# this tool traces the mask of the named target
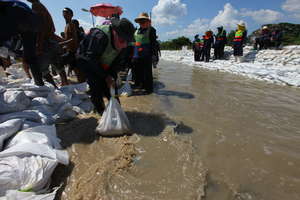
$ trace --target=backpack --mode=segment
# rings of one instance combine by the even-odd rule
[[[80,43],[77,53],[77,56],[84,59],[88,60],[92,60],[96,61],[100,57],[98,52],[101,52],[103,44],[101,44],[101,39],[106,36],[105,35],[102,31],[96,28],[92,28],[90,31],[83,39]]]

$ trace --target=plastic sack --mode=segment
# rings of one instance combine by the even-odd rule
[[[96,128],[96,132],[103,136],[119,136],[125,134],[130,133],[130,124],[128,119],[125,113],[122,109],[121,106],[118,101],[114,98],[113,94],[101,118],[98,123],[98,127]],[[111,94],[115,93],[113,89],[111,89]]]
[[[54,160],[46,158],[43,158],[39,156],[33,156],[21,158],[22,157],[11,156],[13,157],[8,157],[0,159],[0,196],[6,195],[6,191],[11,190],[17,190],[25,192],[39,192],[47,190],[49,186],[51,176],[54,170],[58,164],[58,162]]]
[[[7,91],[2,94],[0,94],[0,113],[2,114],[7,113],[20,111],[24,110],[30,106],[31,102],[29,98],[27,97],[23,91],[17,91],[9,90],[11,91]]]
[[[4,141],[16,133],[20,130],[23,124],[23,120],[17,119],[13,119],[8,121],[7,121],[1,124],[0,125],[0,152],[3,148],[3,145]]]
[[[6,192],[6,196],[4,197],[0,197],[0,200],[54,200],[56,195],[57,190],[53,191],[52,193],[46,194],[36,194],[32,192],[22,192],[15,190],[10,190]]]
[[[82,102],[78,107],[82,109],[85,113],[89,113],[93,111],[94,107],[94,106],[90,100],[86,100]]]
[[[40,116],[37,112],[31,111],[24,111],[20,112],[16,112],[7,114],[0,115],[0,123],[2,123],[9,120],[14,119],[18,119],[16,118],[22,119],[26,119],[30,121],[39,122],[41,122]]]
[[[35,155],[45,157],[57,161],[62,164],[68,165],[69,161],[69,157],[67,152],[59,149],[61,149],[60,143],[60,139],[56,136],[56,130],[55,126],[40,126],[31,128],[24,130],[20,132],[14,137],[9,141],[4,151],[0,152],[0,159],[7,157],[14,156],[30,156]]]
[[[125,96],[127,97],[131,96],[133,92],[131,87],[129,81],[132,80],[132,74],[131,69],[130,69],[127,76],[125,84],[118,90],[118,94],[121,96]]]

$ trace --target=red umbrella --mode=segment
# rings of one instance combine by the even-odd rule
[[[123,12],[122,8],[118,6],[113,6],[112,4],[106,3],[100,3],[102,4],[97,4],[93,6],[90,8],[90,12],[95,16],[105,17],[112,17],[113,14],[116,14],[121,15]]]

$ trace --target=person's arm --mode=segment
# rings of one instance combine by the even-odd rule
[[[156,47],[156,41],[157,43],[156,39],[157,35],[156,34],[156,29],[152,27],[150,27],[150,42],[152,51],[152,55],[155,55]]]

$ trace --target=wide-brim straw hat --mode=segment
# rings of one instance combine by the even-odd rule
[[[139,21],[144,20],[149,20],[150,21],[151,20],[148,14],[146,13],[141,13],[135,20],[136,23],[139,23]]]
[[[246,27],[246,25],[243,21],[242,23],[239,23],[238,26],[245,27]]]

